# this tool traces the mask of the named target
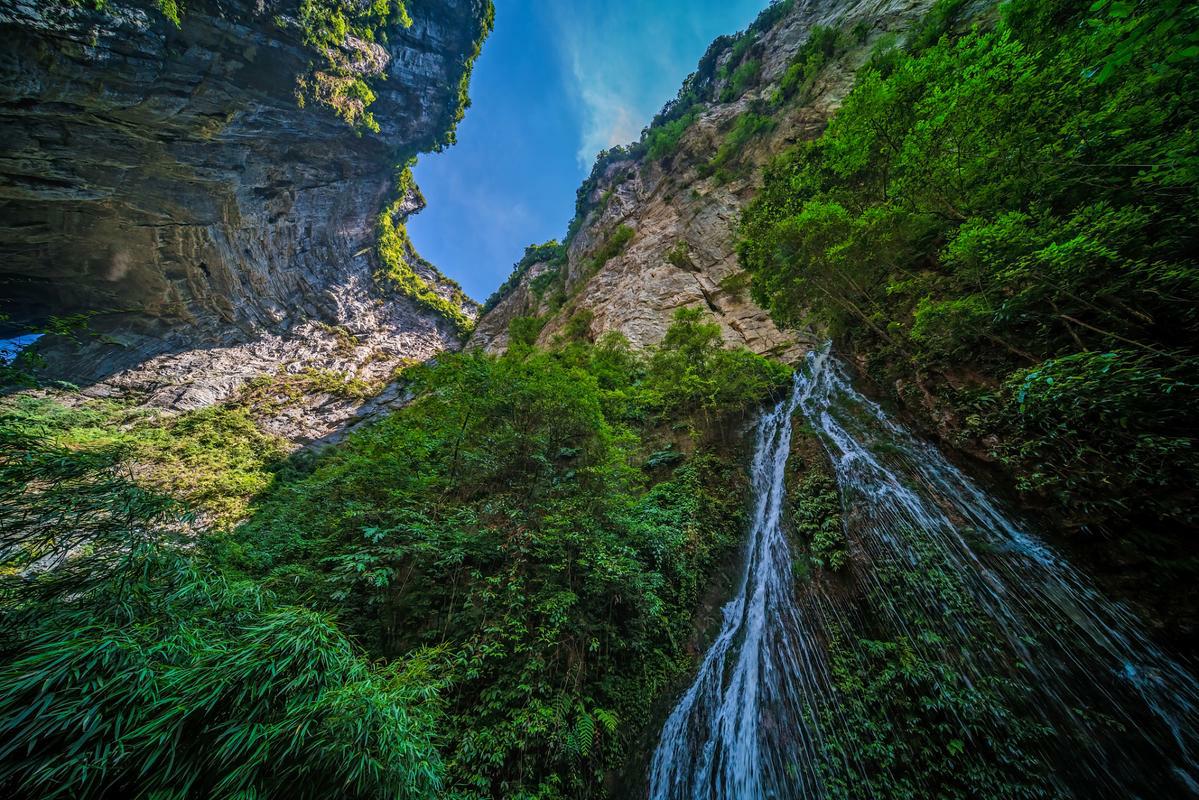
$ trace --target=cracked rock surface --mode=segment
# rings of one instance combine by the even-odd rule
[[[386,45],[348,41],[344,61],[370,81],[379,98],[370,107],[382,131],[360,134],[326,107],[297,103],[297,81],[321,56],[306,46],[297,19],[299,0],[188,0],[178,29],[147,0],[111,0],[102,12],[60,0],[0,0],[0,311],[11,317],[10,328],[39,323],[51,315],[87,314],[90,333],[79,338],[46,336],[38,346],[49,365],[45,377],[68,380],[98,395],[136,391],[151,404],[181,410],[227,398],[247,376],[322,366],[336,338],[320,326],[343,328],[360,340],[361,360],[348,371],[372,380],[405,361],[424,359],[459,344],[453,324],[376,281],[375,220],[394,190],[397,163],[443,139],[453,122],[458,83],[478,34],[484,0],[426,0],[411,4],[412,27],[389,29]],[[417,272],[448,298],[456,287],[431,267],[413,257]],[[402,208],[408,214],[421,206],[415,194]]]
[[[565,268],[567,301],[557,311],[529,285],[552,265],[535,264],[502,300],[481,319],[467,347],[499,352],[508,347],[508,324],[514,317],[551,314],[537,341],[547,345],[579,311],[591,312],[591,337],[617,330],[639,348],[661,341],[677,307],[705,306],[720,324],[727,343],[793,362],[816,342],[812,333],[780,329],[749,296],[748,275],[739,267],[736,250],[739,215],[760,186],[760,168],[789,145],[817,137],[852,86],[853,77],[880,36],[891,31],[902,31],[926,12],[932,0],[800,0],[789,13],[758,37],[763,71],[758,86],[734,101],[710,103],[683,135],[677,153],[658,163],[645,157],[609,163],[588,198],[589,211],[570,246]],[[775,128],[754,139],[739,153],[731,175],[712,175],[702,168],[717,151],[736,117],[767,104],[792,58],[817,25],[848,29],[865,22],[868,37],[824,68],[802,103],[788,105],[775,115]],[[590,261],[620,224],[633,229],[635,235],[624,251],[592,273]]]

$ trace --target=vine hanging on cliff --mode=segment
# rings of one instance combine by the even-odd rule
[[[376,276],[378,280],[389,284],[405,296],[441,315],[453,323],[458,333],[464,337],[473,327],[473,320],[462,310],[467,297],[453,281],[440,275],[442,281],[451,286],[450,297],[440,294],[432,284],[416,272],[411,262],[414,257],[431,270],[436,270],[420,258],[412,244],[403,221],[397,221],[403,201],[412,194],[419,196],[419,190],[415,185],[410,166],[405,166],[397,181],[397,198],[382,211],[377,220],[376,254],[380,263],[380,269]]]

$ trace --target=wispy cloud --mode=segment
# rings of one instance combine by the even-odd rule
[[[599,82],[585,83],[585,78],[576,73],[576,79],[585,115],[582,139],[579,146],[578,159],[583,167],[589,166],[598,151],[632,141],[639,136],[641,126],[637,120],[642,116],[639,109],[634,107],[635,99],[623,93],[617,88],[606,86]]]
[[[631,3],[614,3],[609,0],[582,0],[555,4],[551,13],[557,35],[555,41],[560,62],[572,88],[582,131],[576,156],[582,168],[588,168],[600,150],[634,141],[663,104],[673,96],[681,82],[694,67],[710,40],[747,23],[768,0],[658,0],[652,13]]]
[[[535,229],[538,218],[525,202],[515,199],[500,185],[478,180],[476,176],[445,170],[437,172],[434,164],[417,166],[418,185],[428,169],[434,176],[431,180],[448,202],[431,205],[413,218],[408,227],[418,251],[427,246],[429,251],[438,253],[457,252],[461,242],[438,242],[433,238],[457,229],[457,236],[471,239],[474,260],[483,262],[455,264],[461,275],[478,271],[485,265],[505,274],[511,259],[512,237],[515,233]],[[471,221],[469,233],[460,230],[463,219]]]

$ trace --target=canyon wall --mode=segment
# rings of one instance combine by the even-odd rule
[[[680,94],[680,102],[696,102],[694,116],[668,154],[658,157],[650,148],[652,134],[633,145],[604,153],[579,193],[578,214],[557,264],[546,260],[523,263],[480,320],[467,346],[497,353],[507,347],[509,322],[519,316],[541,316],[545,322],[537,341],[548,345],[576,317],[592,338],[616,330],[637,347],[660,342],[676,308],[706,307],[720,324],[727,342],[791,361],[809,349],[816,337],[809,332],[780,329],[749,296],[749,275],[739,267],[736,250],[739,213],[761,185],[761,168],[783,149],[819,135],[851,86],[856,72],[877,46],[901,43],[903,34],[928,11],[932,0],[798,0],[776,16],[767,11],[745,34],[717,39]],[[800,94],[779,101],[780,86],[792,65],[806,57],[804,46],[820,28],[839,30],[846,46],[818,70]],[[605,249],[624,225],[633,232],[630,240],[613,256]],[[753,61],[759,68],[747,85],[738,85],[737,68]],[[748,137],[737,136],[746,119],[770,121]]]
[[[117,0],[96,11],[87,3],[0,0],[0,237],[0,308],[11,330],[77,314],[88,320],[85,332],[42,339],[48,377],[65,379],[104,394],[136,392],[149,403],[187,409],[225,398],[249,377],[271,371],[338,367],[368,381],[381,380],[400,365],[457,345],[459,333],[452,319],[378,278],[378,217],[392,202],[397,223],[424,204],[414,187],[397,199],[397,173],[410,156],[451,143],[471,65],[492,20],[489,0],[422,0],[408,4],[412,25],[386,24],[374,42],[348,35],[336,48],[313,44],[303,12],[312,6],[291,0],[197,0],[187,3],[177,26],[152,3]],[[335,81],[348,85],[359,79],[377,97],[369,107],[377,132],[348,117],[358,109],[353,91],[322,102],[301,102],[301,84],[330,62],[340,65]],[[424,284],[471,316],[474,304],[406,245],[407,262]]]

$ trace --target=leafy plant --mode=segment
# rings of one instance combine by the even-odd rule
[[[1151,584],[1166,565],[1193,574],[1189,542],[1195,529],[1193,453],[1199,432],[1187,418],[1199,369],[1199,289],[1194,192],[1199,183],[1199,158],[1191,132],[1199,86],[1187,50],[1199,21],[1181,8],[1163,25],[1162,5],[1011,0],[995,28],[952,33],[963,3],[942,0],[903,49],[877,51],[821,137],[782,154],[765,171],[765,185],[743,217],[739,256],[754,276],[752,292],[784,324],[819,324],[861,357],[869,372],[931,430],[968,450],[997,457],[1012,484],[1071,528],[1123,540],[1118,570],[1139,559]]]
[[[747,111],[736,118],[717,151],[705,166],[709,172],[718,172],[739,157],[744,147],[754,138],[773,129],[777,123],[772,117]]]
[[[761,62],[756,59],[750,59],[741,63],[730,73],[725,77],[726,84],[720,95],[721,102],[730,102],[744,94],[749,88],[755,84],[761,74]],[[736,57],[734,49],[734,59]]]
[[[676,153],[684,134],[688,130],[698,117],[702,109],[700,105],[695,105],[679,117],[649,129],[644,139],[646,156],[650,161],[660,161],[668,158]]]
[[[277,484],[227,546],[231,567],[256,576],[294,602],[331,612],[374,654],[406,661],[430,647],[445,647],[446,717],[439,726],[448,781],[461,796],[603,797],[603,774],[623,763],[660,692],[691,666],[683,647],[697,600],[719,559],[731,552],[741,533],[744,483],[737,460],[716,454],[706,442],[721,422],[756,406],[785,376],[787,369],[745,352],[725,350],[693,314],[675,325],[649,363],[612,335],[595,343],[568,329],[551,352],[533,348],[542,320],[514,319],[507,355],[448,354],[406,373],[417,399],[398,413],[354,435],[296,479]],[[688,454],[664,445],[657,431],[684,420],[698,431]],[[676,372],[700,377],[709,394],[678,394]]]
[[[440,786],[441,765],[432,737],[440,682],[429,673],[436,653],[413,653],[411,659],[379,668],[361,655],[327,616],[282,604],[243,581],[230,582],[198,562],[198,549],[181,538],[185,517],[176,501],[138,486],[129,478],[121,448],[72,450],[6,422],[0,425],[0,518],[4,542],[0,586],[7,601],[0,613],[0,677],[7,689],[0,701],[0,780],[17,797],[191,794],[320,797],[332,792],[357,797],[425,797]]]

